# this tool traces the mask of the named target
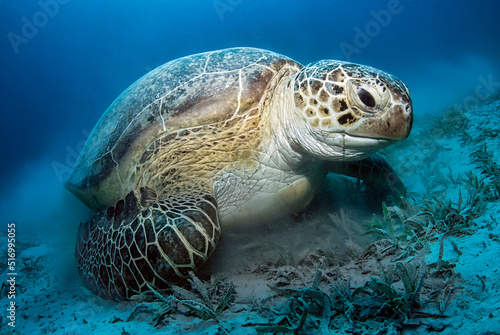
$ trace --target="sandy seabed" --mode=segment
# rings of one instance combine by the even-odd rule
[[[73,248],[71,243],[49,243],[20,236],[17,256],[15,328],[9,326],[9,284],[2,285],[1,333],[42,334],[300,334],[500,334],[500,203],[498,198],[500,187],[497,163],[500,159],[500,100],[472,110],[450,110],[440,120],[414,130],[409,139],[388,149],[384,153],[408,187],[407,202],[388,202],[384,212],[380,205],[369,204],[367,192],[352,180],[344,178],[330,178],[328,186],[319,196],[316,204],[300,215],[242,230],[226,231],[213,258],[186,287],[138,297],[137,301],[119,302],[103,300],[85,289],[74,269]],[[2,278],[8,278],[9,269],[5,269]],[[3,236],[2,246],[9,237]]]

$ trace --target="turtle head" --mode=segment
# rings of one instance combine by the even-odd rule
[[[355,160],[363,158],[390,144],[408,137],[412,126],[412,104],[408,90],[404,83],[393,76],[371,67],[345,62],[326,60],[310,64],[300,70],[293,79],[293,105],[299,126],[301,135],[293,140],[300,149],[326,160]]]

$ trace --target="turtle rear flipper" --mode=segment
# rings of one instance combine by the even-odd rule
[[[139,192],[131,192],[113,207],[99,213],[89,221],[80,225],[76,250],[78,269],[87,286],[95,293],[105,298],[124,299],[129,298],[133,295],[148,290],[147,284],[158,289],[165,288],[171,283],[177,283],[191,271],[196,270],[205,262],[214,250],[220,233],[216,201],[212,196],[202,192],[194,193],[169,195],[157,201],[155,192],[142,187]]]

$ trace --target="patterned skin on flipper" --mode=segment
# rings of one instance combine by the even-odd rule
[[[148,290],[147,283],[156,289],[164,289],[177,278],[179,280],[198,268],[204,263],[214,250],[220,234],[216,203],[212,196],[194,190],[188,194],[172,196],[157,200],[156,195],[152,190],[143,188],[137,193],[132,192],[114,206],[96,215],[88,222],[81,224],[76,250],[76,256],[78,264],[78,271],[87,285],[94,293],[109,299],[124,299]]]

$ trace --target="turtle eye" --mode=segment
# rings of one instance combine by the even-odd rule
[[[375,89],[368,85],[359,85],[352,83],[349,90],[350,94],[351,100],[355,105],[363,111],[371,113],[375,113],[379,110],[381,101],[381,97]]]
[[[346,89],[348,98],[351,104],[359,110],[366,113],[375,114],[384,108],[384,107],[388,98],[384,95],[381,96],[377,90],[373,87],[367,84],[354,81],[348,81],[347,84],[347,89]]]
[[[374,96],[364,88],[358,88],[357,92],[356,92],[360,102],[364,104],[365,106],[369,108],[374,108],[376,104],[376,102]]]

